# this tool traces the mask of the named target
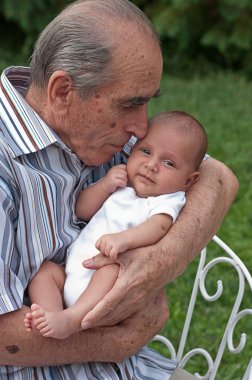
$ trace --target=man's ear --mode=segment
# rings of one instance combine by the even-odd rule
[[[198,180],[199,176],[199,172],[197,171],[195,172],[193,172],[187,179],[185,185],[185,191],[186,191]]]
[[[55,112],[60,113],[66,113],[72,100],[72,81],[68,74],[61,70],[57,70],[59,71],[54,72],[50,78],[48,84],[47,90],[48,102],[49,106],[51,106]]]

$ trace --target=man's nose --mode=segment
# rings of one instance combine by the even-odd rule
[[[147,106],[148,105],[144,105],[139,107],[137,114],[134,119],[131,123],[127,129],[127,130],[137,137],[138,139],[142,139],[146,136],[148,128]]]

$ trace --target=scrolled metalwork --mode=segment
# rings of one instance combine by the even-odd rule
[[[237,313],[237,314],[233,320],[229,325],[228,328],[228,334],[227,339],[228,347],[229,351],[235,354],[239,354],[243,349],[245,347],[246,341],[246,335],[247,334],[243,333],[241,335],[240,343],[236,346],[238,347],[234,347],[233,340],[233,333],[235,328],[237,324],[240,320],[242,318],[246,315],[251,315],[252,317],[252,309],[245,309]]]
[[[206,371],[205,375],[200,375],[198,372],[194,374],[200,379],[203,380],[207,380],[209,377],[213,369],[214,365],[213,359],[212,358],[208,351],[202,348],[195,348],[186,353],[182,359],[180,363],[180,366],[183,368],[189,360],[193,357],[197,355],[201,355],[205,358],[208,365],[207,371]]]
[[[166,338],[160,335],[157,336],[153,339],[160,341],[165,344],[171,354],[172,359],[178,360],[179,366],[183,368],[188,362],[192,358],[196,355],[202,355],[206,361],[208,366],[206,373],[203,376],[198,373],[194,374],[201,380],[214,380],[223,356],[224,351],[226,348],[233,354],[239,354],[244,348],[246,344],[246,333],[241,333],[239,344],[235,346],[233,340],[234,331],[239,321],[246,316],[252,316],[252,308],[240,310],[241,304],[244,297],[246,283],[250,289],[252,296],[252,278],[250,273],[245,265],[242,261],[234,252],[231,248],[218,237],[214,235],[213,240],[225,253],[225,256],[221,255],[211,260],[206,264],[206,259],[207,253],[206,248],[201,252],[201,256],[196,275],[182,333],[177,353],[172,343]],[[206,349],[200,347],[194,348],[184,354],[185,346],[191,322],[195,309],[196,300],[200,292],[202,296],[207,302],[214,302],[220,299],[223,293],[223,283],[219,278],[216,284],[216,289],[212,295],[206,290],[206,280],[210,274],[210,270],[219,264],[225,263],[234,268],[238,275],[238,282],[236,298],[230,310],[230,315],[226,325],[223,329],[224,331],[216,355],[214,359]],[[242,380],[252,380],[252,360],[251,358]]]

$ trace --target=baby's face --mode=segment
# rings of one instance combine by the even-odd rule
[[[130,155],[127,166],[129,185],[133,187],[138,195],[142,197],[154,196],[181,191],[187,191],[190,177],[194,173],[192,154],[192,144],[179,133],[172,128],[169,128],[165,125],[160,124],[151,126],[147,135],[144,139],[137,142]]]

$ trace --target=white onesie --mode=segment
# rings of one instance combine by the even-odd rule
[[[152,197],[145,198],[141,198],[137,196],[133,188],[127,187],[118,190],[109,197],[83,230],[78,237],[69,248],[68,256],[66,266],[66,278],[64,290],[64,297],[67,308],[76,302],[76,301],[86,288],[94,271],[87,269],[82,266],[83,261],[96,255],[98,251],[94,246],[99,237],[105,234],[119,232],[138,225],[144,222],[153,215],[163,213],[170,215],[174,222],[178,215],[186,200],[184,191]]]

